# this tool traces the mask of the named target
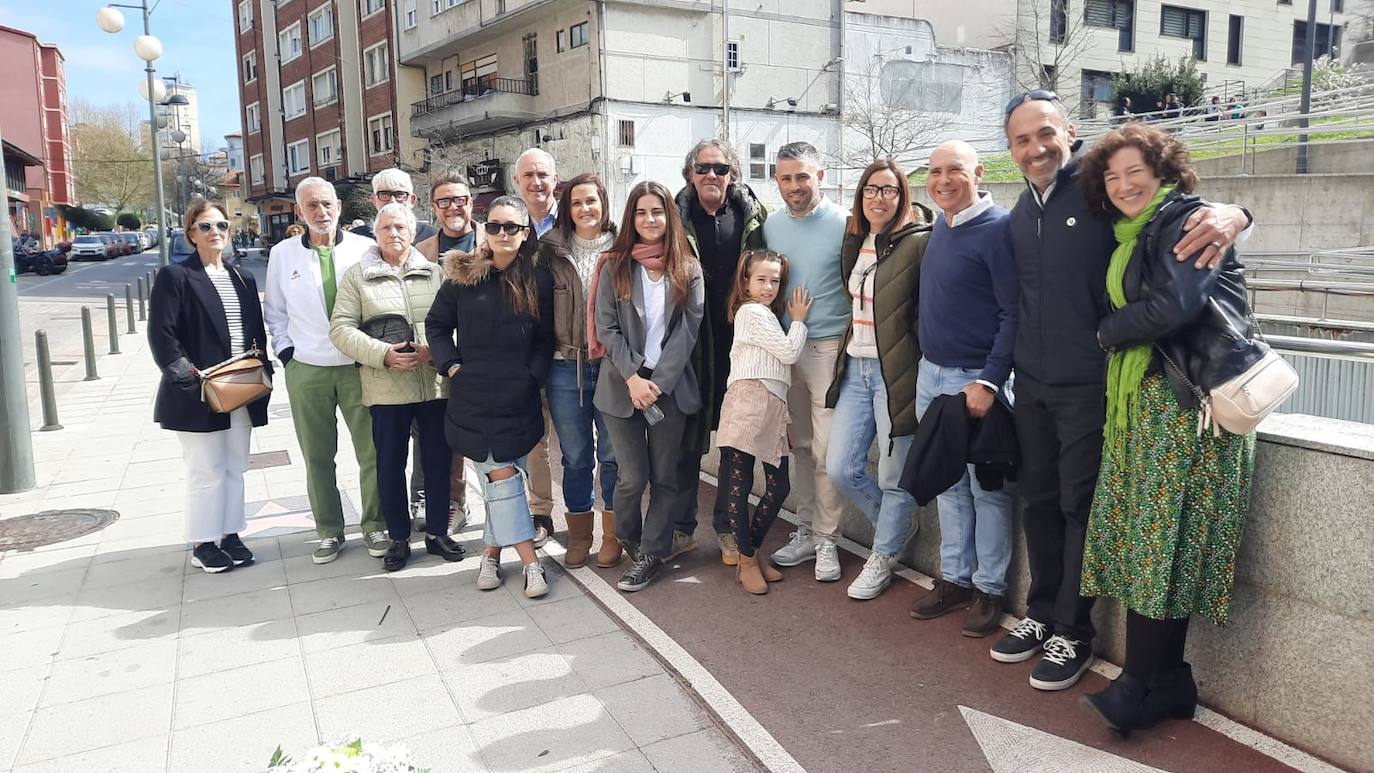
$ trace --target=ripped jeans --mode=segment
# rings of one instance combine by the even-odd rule
[[[526,474],[524,457],[512,461],[498,462],[490,456],[484,460],[471,460],[484,503],[486,515],[483,539],[487,546],[507,547],[535,539],[534,528],[526,494]],[[491,480],[488,474],[513,465],[518,468],[519,474],[500,480]]]

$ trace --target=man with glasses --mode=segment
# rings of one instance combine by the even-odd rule
[[[1106,314],[1106,269],[1116,242],[1110,217],[1088,208],[1078,175],[1078,161],[1085,150],[1055,93],[1036,89],[1013,98],[1006,107],[1004,125],[1012,157],[1028,182],[1010,217],[1010,238],[1019,276],[1018,328],[1013,349],[1017,396],[1014,413],[1021,454],[1019,486],[1025,500],[1024,527],[1031,578],[1027,617],[990,649],[992,658],[1003,663],[1024,662],[1043,650],[1043,657],[1030,677],[1030,685],[1041,690],[1064,690],[1074,685],[1091,663],[1095,630],[1090,614],[1095,599],[1079,595],[1085,532],[1101,460],[1105,414],[1106,357],[1095,338],[1099,322]],[[1199,252],[1198,269],[1218,261],[1248,226],[1249,215],[1237,206],[1213,206],[1196,211],[1185,226],[1187,234],[1175,249],[1180,262]]]
[[[416,200],[412,181],[409,174],[398,168],[389,168],[380,171],[374,175],[371,181],[372,194],[371,199],[372,206],[378,211],[388,203],[395,202],[409,206],[413,206]],[[414,242],[417,244],[434,235],[437,229],[426,223],[418,222]],[[375,240],[370,221],[353,229],[353,233]]]
[[[684,500],[668,560],[695,547],[700,456],[709,450],[710,433],[716,430],[728,377],[733,328],[727,317],[729,295],[739,257],[744,250],[765,248],[763,226],[768,212],[749,187],[741,181],[740,163],[734,148],[725,140],[712,138],[697,143],[684,160],[683,175],[687,184],[675,198],[689,242],[702,267],[705,283],[705,307],[693,362],[701,386],[703,409],[688,419],[681,470]],[[723,500],[713,525],[721,544],[723,562],[734,567],[739,559],[734,534],[724,516]]]
[[[430,202],[439,229],[428,238],[416,241],[415,247],[431,262],[441,263],[443,255],[450,251],[471,252],[479,248],[484,241],[473,221],[473,203],[469,181],[456,168],[436,175],[431,181]]]

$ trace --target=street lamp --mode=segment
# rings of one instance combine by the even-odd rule
[[[117,34],[124,29],[125,20],[120,8],[140,10],[143,22],[143,34],[134,38],[133,47],[136,55],[145,62],[146,81],[141,90],[148,102],[149,116],[149,128],[152,139],[152,152],[157,200],[156,221],[161,231],[159,241],[159,265],[168,265],[168,240],[171,234],[166,222],[165,194],[162,177],[161,157],[157,145],[157,124],[156,103],[161,101],[166,92],[165,85],[155,78],[153,63],[161,56],[163,49],[161,42],[151,34],[150,21],[150,11],[147,0],[140,0],[139,5],[111,3],[96,12],[96,25],[106,33]]]

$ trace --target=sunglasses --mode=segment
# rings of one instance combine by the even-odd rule
[[[411,194],[406,191],[392,190],[394,191],[375,191],[374,196],[380,200],[398,202],[404,202],[408,200]]]
[[[440,209],[447,209],[451,207],[464,207],[468,205],[471,200],[469,196],[458,196],[454,197],[446,197],[434,199],[433,202],[434,206]]]
[[[195,224],[199,231],[205,234],[209,233],[213,230],[217,230],[223,233],[227,233],[230,225],[227,221],[216,221],[212,222],[200,222]]]
[[[1059,97],[1054,91],[1046,89],[1035,89],[1013,97],[1006,105],[1005,110],[1005,116],[1009,117],[1016,108],[1025,103],[1031,101],[1059,101]]]
[[[692,168],[696,174],[705,175],[709,173],[713,173],[720,177],[725,177],[729,175],[731,170],[729,165],[724,163],[695,163]]]
[[[484,225],[487,234],[491,235],[495,235],[503,230],[508,235],[514,236],[529,227],[524,224],[509,222],[502,222],[488,221]]]

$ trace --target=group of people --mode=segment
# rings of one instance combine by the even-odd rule
[[[955,482],[938,493],[941,577],[910,609],[918,620],[964,611],[963,634],[984,637],[999,629],[1012,546],[1012,485],[989,476],[930,428],[1011,427],[1031,577],[1025,618],[990,648],[992,659],[1009,664],[1040,656],[1029,683],[1042,691],[1073,687],[1092,661],[1094,598],[1115,595],[1128,606],[1126,669],[1106,690],[1082,700],[1117,733],[1192,714],[1198,694],[1183,649],[1192,614],[1225,623],[1252,468],[1254,436],[1197,431],[1209,352],[1225,346],[1197,323],[1205,308],[1226,309],[1240,334],[1252,335],[1235,245],[1252,220],[1243,208],[1200,201],[1186,149],[1173,135],[1133,122],[1084,148],[1055,93],[1038,89],[1015,97],[1005,108],[1005,135],[1028,186],[1011,212],[978,189],[983,169],[969,144],[947,141],[931,153],[926,189],[938,212],[914,202],[906,170],[884,158],[863,169],[848,207],[826,198],[820,154],[803,141],[779,149],[774,177],[786,210],[770,214],[742,179],[739,159],[727,141],[704,139],[687,154],[677,195],[653,180],[634,185],[617,225],[601,181],[585,173],[560,184],[553,157],[535,148],[518,157],[513,180],[520,194],[496,198],[479,226],[468,181],[456,172],[435,176],[429,193],[437,228],[421,231],[410,177],[393,169],[374,176],[374,227],[343,231],[332,184],[314,177],[297,184],[297,210],[308,232],[273,247],[262,306],[252,277],[219,258],[230,227],[220,207],[200,201],[185,216],[198,257],[161,269],[153,289],[149,341],[163,375],[154,418],[182,439],[188,479],[187,532],[196,565],[214,573],[249,563],[242,493],[251,428],[266,423],[266,398],[221,415],[200,400],[197,372],[246,349],[282,364],[320,541],[314,561],[332,562],[344,546],[344,523],[334,465],[337,414],[343,413],[362,473],[362,544],[391,571],[405,567],[419,520],[428,553],[460,561],[464,550],[449,534],[466,519],[465,476],[473,474],[487,509],[477,587],[498,588],[503,548],[518,554],[528,597],[548,592],[536,549],[554,531],[547,440],[558,437],[569,567],[630,562],[617,586],[628,593],[646,588],[672,559],[694,549],[701,456],[714,445],[721,457],[711,519],[722,557],[746,592],[764,595],[786,568],[814,560],[814,579],[833,583],[844,575],[836,547],[846,500],[873,523],[872,549],[846,594],[861,601],[881,595],[915,529],[915,500],[903,475],[953,461]],[[794,483],[801,525],[771,555],[764,552],[769,530]],[[413,446],[412,492],[425,516],[412,522],[404,471]],[[751,507],[757,464],[763,471],[762,493]],[[598,483],[602,540],[594,554]]]

